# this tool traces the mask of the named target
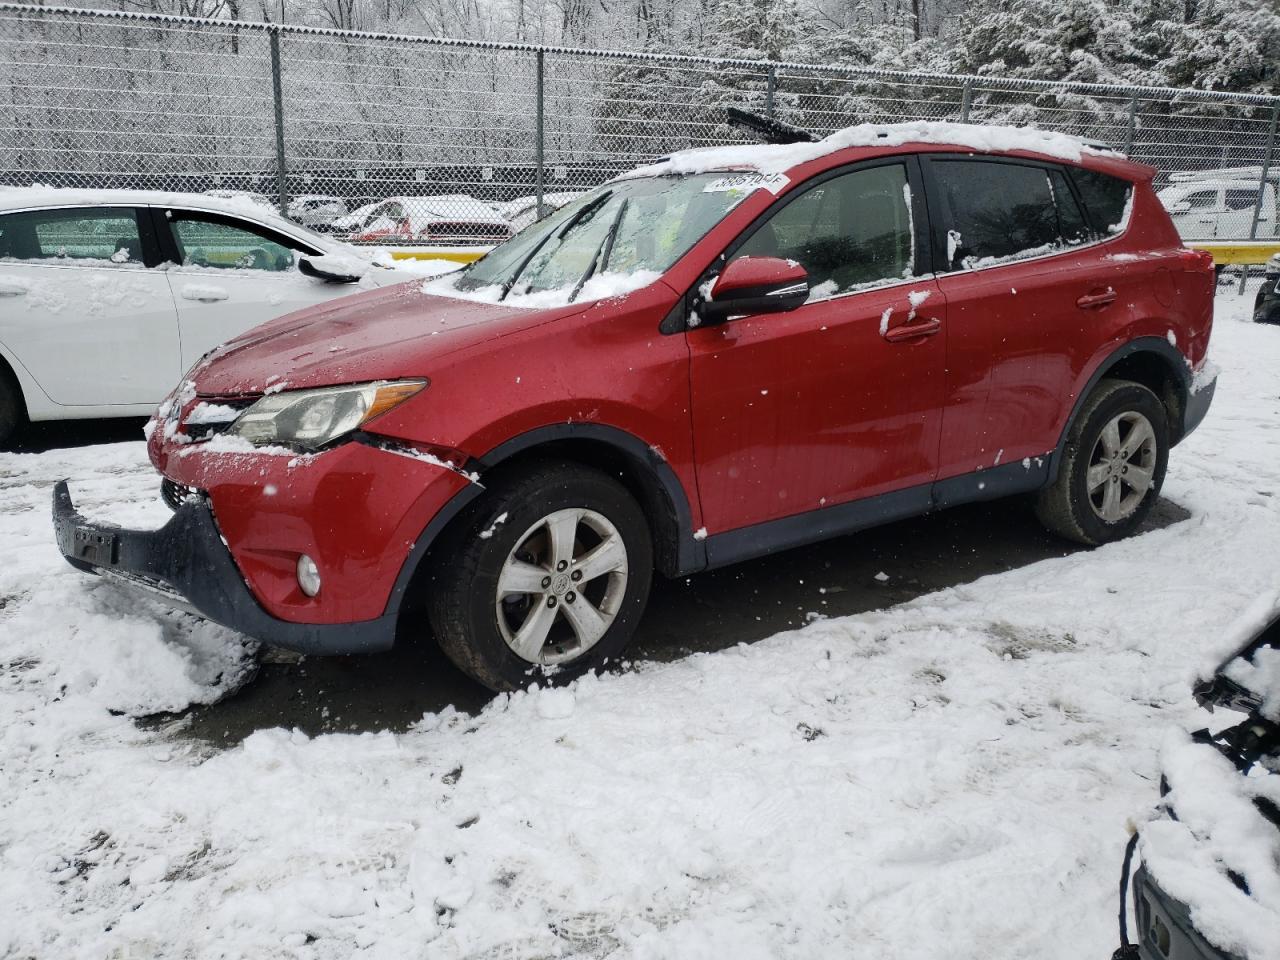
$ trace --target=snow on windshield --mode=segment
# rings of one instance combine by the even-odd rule
[[[576,297],[572,296],[576,283],[553,289],[522,294],[509,295],[504,299],[502,295],[503,289],[500,285],[490,285],[470,290],[460,289],[456,285],[460,275],[454,274],[423,283],[422,290],[425,294],[492,303],[501,303],[506,306],[528,308],[546,308],[566,305],[571,302],[583,303],[617,297],[649,285],[662,276],[658,271],[640,270],[629,274],[610,272],[594,275],[583,284]]]
[[[424,293],[531,307],[548,307],[620,295],[655,281],[742,200],[756,189],[754,176],[748,184],[735,182],[742,178],[707,175],[652,177],[604,186],[533,225],[454,277],[423,285]]]

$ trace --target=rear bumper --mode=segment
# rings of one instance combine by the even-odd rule
[[[58,546],[69,563],[81,570],[106,576],[156,596],[172,604],[271,645],[309,654],[345,654],[374,652],[390,648],[394,642],[396,615],[388,612],[375,619],[342,623],[298,623],[271,616],[254,598],[223,539],[209,506],[204,500],[192,499],[180,505],[170,520],[158,530],[129,530],[108,524],[89,522],[76,511],[65,481],[57,483],[53,495],[53,519]]]
[[[1209,943],[1193,926],[1188,908],[1180,902],[1168,896],[1155,882],[1145,868],[1140,868],[1134,873],[1133,888],[1134,914],[1136,918],[1139,955],[1143,960],[1242,960],[1237,955],[1220,949]]]
[[[1216,379],[1188,394],[1183,420],[1181,439],[1185,437],[1198,427],[1205,417],[1212,402],[1216,387]]]

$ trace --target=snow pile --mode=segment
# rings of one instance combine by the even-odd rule
[[[1263,796],[1280,805],[1280,775],[1241,776],[1230,761],[1210,745],[1194,743],[1182,733],[1169,735],[1161,752],[1162,771],[1172,788],[1163,801],[1178,817],[1153,821],[1142,828],[1141,854],[1143,862],[1166,893],[1190,906],[1193,924],[1214,945],[1251,960],[1274,960],[1280,947],[1280,833],[1253,804],[1254,797]],[[1242,878],[1250,891],[1247,895],[1226,875],[1229,869]]]
[[[896,124],[862,124],[840,130],[817,142],[788,144],[742,145],[690,149],[676,153],[655,163],[625,173],[618,179],[677,174],[690,174],[729,169],[750,169],[766,175],[783,173],[799,165],[849,147],[892,147],[912,143],[952,145],[978,151],[1026,151],[1073,162],[1088,154],[1119,156],[1066,134],[1023,127],[967,124],[936,121],[916,121]]]
[[[652,284],[662,276],[660,272],[649,270],[638,270],[630,273],[607,272],[594,275],[585,282],[575,298],[573,294],[576,284],[548,290],[521,294],[510,294],[503,300],[501,286],[493,285],[470,290],[459,290],[456,286],[457,277],[451,276],[422,283],[422,292],[426,294],[489,303],[499,303],[503,306],[536,309],[565,306],[571,303],[582,304],[619,297]]]
[[[1262,694],[1262,701],[1259,712],[1268,719],[1280,724],[1280,649],[1273,647],[1263,647],[1255,652],[1250,660],[1238,658],[1230,663],[1224,672],[1228,678],[1248,690]]]
[[[125,514],[154,511],[154,484],[140,443],[32,456],[0,455],[0,538],[13,562],[0,568],[0,662],[4,662],[0,747],[6,793],[0,817],[0,955],[308,958],[557,957],[804,958],[847,955],[863,943],[878,960],[925,956],[1074,958],[1108,955],[1115,943],[1115,884],[1128,817],[1153,803],[1165,730],[1200,724],[1187,686],[1202,660],[1225,657],[1238,638],[1221,630],[1239,611],[1275,603],[1280,550],[1280,340],[1274,329],[1219,319],[1212,348],[1225,373],[1210,418],[1172,455],[1165,493],[1192,518],[1121,543],[1010,570],[878,612],[816,623],[759,643],[669,663],[641,664],[561,690],[500,696],[474,718],[443,709],[403,734],[322,735],[260,729],[237,747],[217,753],[161,731],[145,732],[110,709],[142,712],[213,700],[247,680],[246,647],[236,638],[69,569],[56,553],[48,526],[48,487],[61,475],[87,478],[76,494],[93,510],[111,501]],[[1243,317],[1249,304],[1230,296],[1222,302]]]
[[[6,487],[0,518],[6,561],[0,568],[0,662],[6,665],[3,678],[5,720],[0,731],[0,764],[12,759],[15,749],[36,765],[47,763],[62,748],[71,754],[98,741],[106,730],[120,727],[108,711],[136,715],[181,709],[192,703],[213,701],[243,682],[252,670],[248,644],[230,631],[198,619],[169,612],[160,603],[126,592],[104,580],[74,574],[53,548],[50,508],[52,484],[63,477],[73,476],[72,493],[80,512],[93,519],[143,529],[162,527],[172,514],[159,498],[159,482],[140,443],[31,455],[0,454],[0,474]]]
[[[395,258],[386,250],[380,250],[374,255],[373,263],[377,266],[395,270],[401,273],[432,277],[454,272],[462,268],[465,264],[445,259],[408,257],[404,258]]]

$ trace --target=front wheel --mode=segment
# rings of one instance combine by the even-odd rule
[[[1149,388],[1129,381],[1103,380],[1086,402],[1070,431],[1056,480],[1040,492],[1036,514],[1050,531],[1088,545],[1097,545],[1129,535],[1141,524],[1158,498],[1168,462],[1168,418],[1163,404]]]
[[[633,635],[646,602],[652,577],[652,546],[646,517],[628,491],[614,479],[589,467],[567,464],[542,464],[498,482],[447,538],[433,559],[428,613],[439,645],[461,669],[493,690],[512,690],[540,677],[564,681],[617,657]]]

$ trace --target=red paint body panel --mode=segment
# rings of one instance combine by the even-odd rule
[[[347,622],[374,619],[383,613],[403,563],[430,519],[470,481],[457,472],[423,460],[351,442],[318,456],[206,453],[196,444],[170,452],[164,459],[163,473],[180,483],[205,490],[227,546],[256,599],[274,617],[304,623]],[[306,597],[297,586],[296,571],[297,556],[306,553],[317,562],[324,586],[316,598]]]
[[[790,313],[756,316],[690,332],[695,444],[706,529],[715,533],[933,481],[935,472],[945,379],[946,339],[939,336],[892,344],[880,333],[885,310],[890,311],[889,326],[901,325],[912,312],[908,292],[930,292],[917,316],[943,317],[934,279],[918,278],[907,283],[805,305]]]
[[[201,395],[226,397],[257,393],[282,383],[294,389],[364,381],[420,376],[448,354],[478,344],[485,344],[516,331],[584,311],[586,304],[536,311],[424,294],[422,280],[409,282],[358,294],[285,316],[259,326],[217,348],[190,372]]]
[[[1116,348],[1139,336],[1172,337],[1193,366],[1204,360],[1212,314],[1212,286],[1203,263],[1183,248],[1150,188],[1151,169],[1119,159],[1088,157],[1082,165],[1136,182],[1132,220],[1123,235],[1069,252],[975,271],[927,277],[673,335],[660,333],[660,324],[734,239],[776,200],[766,189],[752,192],[661,278],[644,289],[594,303],[547,309],[526,309],[427,295],[420,280],[372,291],[280,318],[219,348],[190,374],[201,398],[254,397],[270,387],[293,389],[402,378],[428,378],[428,389],[364,426],[367,434],[480,459],[513,438],[568,422],[606,425],[640,440],[671,468],[689,505],[692,532],[703,526],[713,535],[964,474],[1053,450],[1081,390]],[[360,443],[346,443],[311,458],[210,452],[154,432],[148,450],[165,476],[208,492],[220,528],[255,597],[275,617],[306,623],[343,623],[380,617],[412,546],[430,522],[470,482],[455,470]],[[936,144],[842,150],[790,170],[788,190],[801,189],[809,177],[862,159],[957,149]],[[294,566],[300,552],[316,558],[325,587],[309,600],[297,588]],[[894,339],[909,314],[912,291],[930,291],[912,321],[938,321],[933,335]],[[1085,309],[1076,300],[1112,290],[1114,301]]]

